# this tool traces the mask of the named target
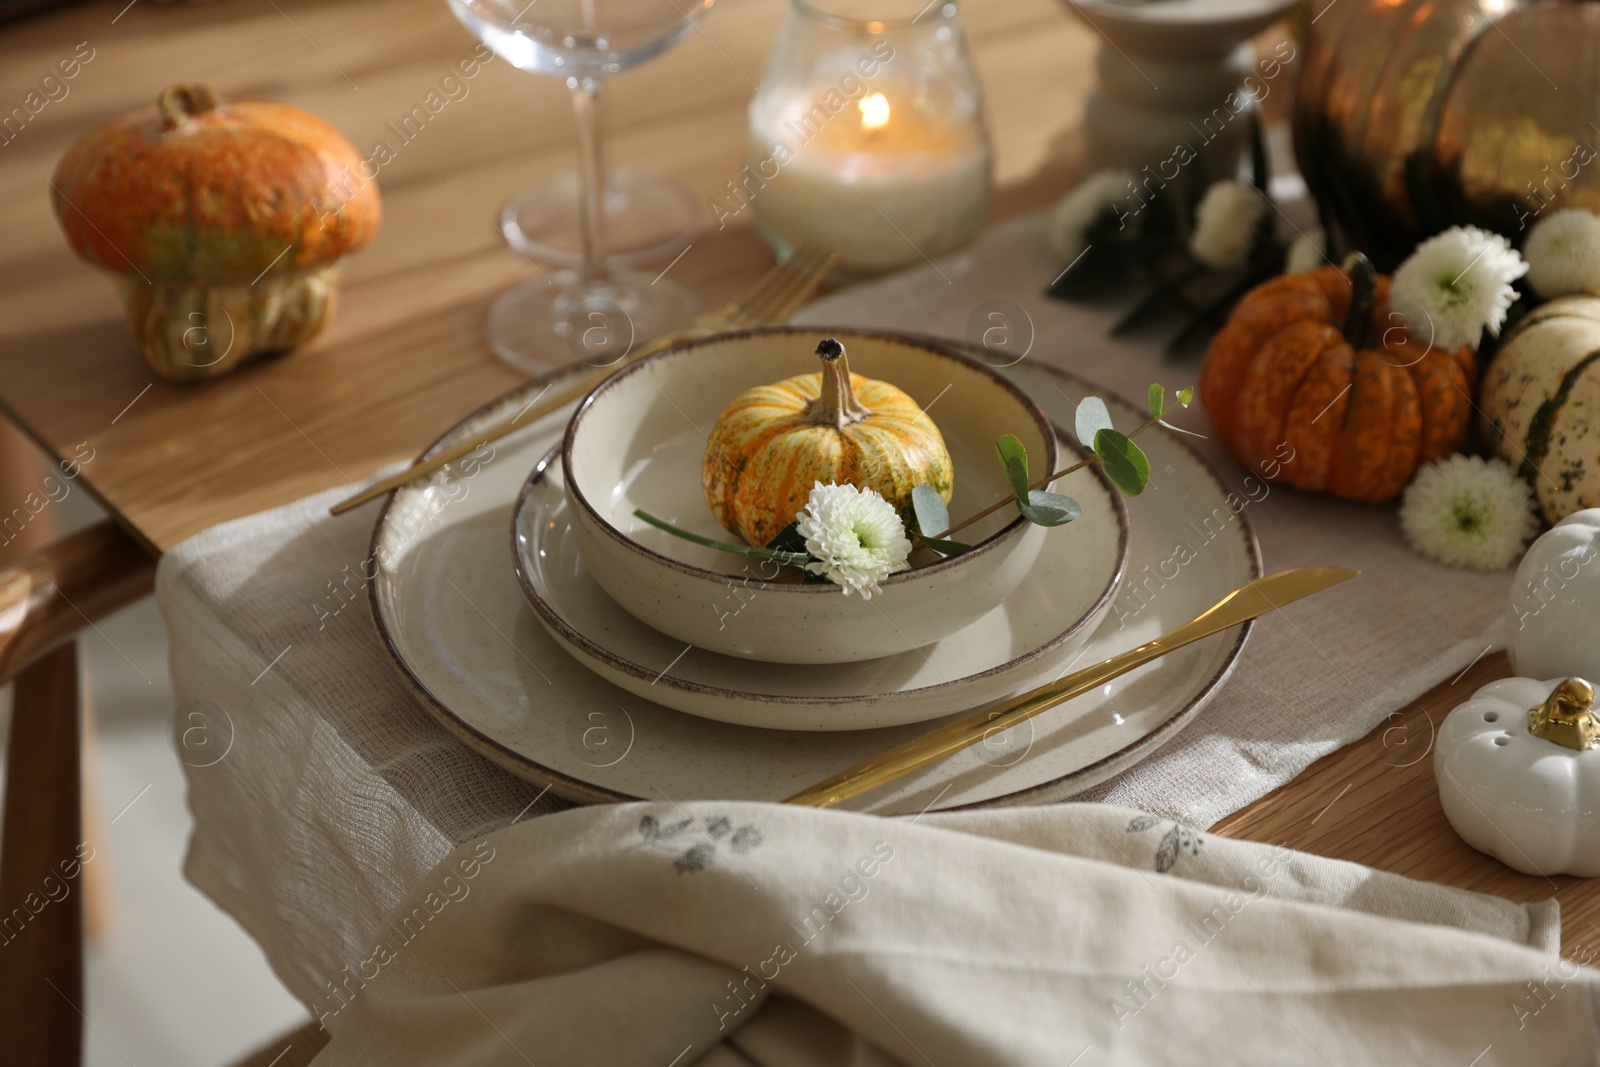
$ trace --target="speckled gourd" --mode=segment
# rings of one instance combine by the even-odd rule
[[[69,242],[80,257],[112,274],[124,304],[129,329],[151,369],[170,381],[191,382],[214,378],[257,356],[292,348],[314,337],[334,312],[338,258],[370,242],[382,214],[377,189],[355,148],[332,126],[300,108],[263,101],[222,102],[204,85],[184,83],[164,88],[155,105],[117,117],[85,133],[61,156],[52,179],[55,212]]]
[[[1210,345],[1200,374],[1199,393],[1222,442],[1239,464],[1300,489],[1357,501],[1384,502],[1398,495],[1420,466],[1459,450],[1470,426],[1475,367],[1472,350],[1442,351],[1410,339],[1389,309],[1389,277],[1377,275],[1363,255],[1347,262],[1348,272],[1331,265],[1271,279],[1245,295]]]
[[[1527,315],[1504,337],[1486,374],[1480,402],[1487,439],[1497,453],[1529,479],[1545,518],[1553,523],[1582,509],[1600,506],[1600,295],[1576,294],[1550,300]]]
[[[799,515],[815,483],[851,484],[876,491],[895,506],[909,526],[912,490],[919,484],[931,485],[947,503],[953,488],[953,465],[939,429],[916,401],[894,385],[851,373],[844,347],[831,337],[818,345],[822,371],[750,389],[737,396],[722,413],[709,436],[701,478],[706,500],[717,521],[752,545],[765,546]]]

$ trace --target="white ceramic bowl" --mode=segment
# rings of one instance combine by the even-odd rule
[[[996,608],[1030,572],[1047,533],[1005,508],[961,533],[974,550],[890,576],[871,600],[845,594],[838,585],[764,581],[759,560],[696,545],[650,526],[634,516],[636,507],[696,534],[737,541],[712,518],[701,489],[701,467],[707,436],[726,405],[747,388],[818,370],[817,343],[830,335],[845,344],[853,372],[894,383],[928,409],[944,436],[955,469],[951,516],[958,520],[1009,494],[993,443],[1011,433],[1023,442],[1036,475],[1057,466],[1056,434],[1036,404],[994,371],[973,360],[928,343],[888,334],[775,327],[686,342],[645,359],[602,384],[581,404],[563,439],[563,462],[578,548],[596,581],[621,607],[648,625],[693,646],[728,655],[779,663],[835,663],[872,659],[923,647],[961,629]]]

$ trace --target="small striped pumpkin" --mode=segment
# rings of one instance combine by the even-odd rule
[[[766,546],[804,509],[814,483],[849,484],[879,492],[910,524],[912,491],[918,484],[930,484],[948,503],[953,487],[953,466],[940,431],[911,397],[890,383],[851,374],[843,346],[832,338],[818,345],[822,371],[743,391],[723,412],[710,434],[703,466],[703,487],[708,505],[719,522],[754,546]]]
[[[1486,436],[1499,455],[1530,480],[1545,518],[1553,523],[1579,510],[1600,505],[1600,295],[1576,294],[1549,300],[1521,320],[1503,340],[1487,372],[1481,402]]]

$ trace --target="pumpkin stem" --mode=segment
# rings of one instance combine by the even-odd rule
[[[1347,256],[1342,265],[1342,269],[1351,283],[1352,293],[1348,311],[1342,330],[1347,341],[1358,351],[1371,347],[1374,323],[1373,319],[1377,278],[1375,269],[1366,255],[1358,251]]]
[[[845,348],[836,339],[828,338],[819,343],[815,353],[823,360],[820,394],[818,398],[810,402],[802,415],[802,420],[810,424],[831,426],[840,429],[870,417],[872,413],[854,394]]]
[[[1555,688],[1543,704],[1528,711],[1529,732],[1533,735],[1574,750],[1587,750],[1600,746],[1600,720],[1593,712],[1595,694],[1590,683],[1583,678],[1567,678]]]
[[[217,105],[216,96],[208,86],[198,83],[179,83],[164,88],[158,96],[157,103],[165,129],[171,130],[183,125],[191,117],[214,109]]]

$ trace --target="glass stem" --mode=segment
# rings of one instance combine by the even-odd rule
[[[587,280],[605,280],[609,275],[604,261],[607,251],[605,234],[604,201],[606,192],[601,87],[601,78],[590,76],[569,78],[578,133],[580,184],[579,218],[583,248],[582,276]]]

